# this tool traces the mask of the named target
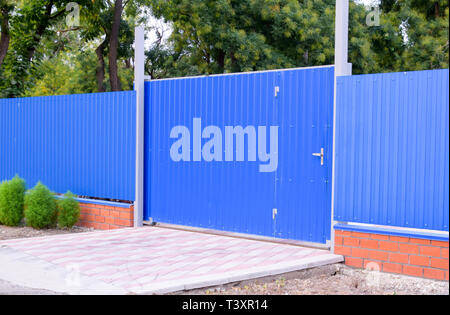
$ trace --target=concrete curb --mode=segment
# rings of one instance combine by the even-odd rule
[[[307,269],[320,266],[342,262],[344,260],[342,256],[331,254],[306,258],[294,263],[279,264],[275,266],[259,267],[248,270],[227,273],[213,276],[201,277],[196,277],[174,281],[169,281],[152,285],[143,286],[130,288],[131,291],[137,294],[162,294],[175,292],[184,290],[188,290],[220,285],[234,282],[254,279],[262,277],[270,276]]]
[[[36,289],[42,289],[60,293],[65,293],[73,295],[99,295],[103,294],[116,295],[129,293],[123,289],[84,275],[77,273],[76,268],[72,269],[66,269],[50,263],[38,258],[10,248],[6,246],[0,246],[0,279],[7,281],[15,285]]]

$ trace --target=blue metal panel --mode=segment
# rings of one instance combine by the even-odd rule
[[[337,101],[335,197],[335,220],[353,222],[448,231],[449,227],[449,70],[440,70],[339,77],[337,83]]]
[[[28,188],[32,187],[40,180],[55,192],[63,193],[70,189],[76,195],[124,200],[134,200],[135,150],[135,91],[124,92],[61,96],[8,99],[0,99],[0,180],[11,179],[16,173],[26,180]]]
[[[146,170],[145,179],[146,201],[144,220],[151,217],[154,221],[307,241],[325,243],[330,237],[330,190],[328,185],[331,145],[334,70],[332,66],[312,69],[301,69],[154,81],[146,82]],[[224,130],[225,126],[267,126],[279,126],[278,170],[267,174],[259,172],[259,162],[240,162],[173,162],[170,157],[170,148],[175,140],[170,138],[171,128],[182,124],[193,131],[193,118],[201,118],[202,126],[215,125]],[[320,159],[312,156],[312,152],[320,152],[321,146],[326,150],[325,166],[320,166]],[[273,220],[273,209],[277,209],[278,213]],[[276,97],[274,92],[277,85],[279,89]]]
[[[284,238],[323,243],[330,239],[331,215],[331,176],[332,158],[334,75],[334,68],[319,69],[298,71],[285,71],[278,73],[278,84],[282,92],[277,100],[278,116],[278,122],[280,126],[280,143],[279,166],[276,176],[276,206],[278,210],[277,223],[278,227],[275,236]],[[322,147],[325,155],[324,166],[320,162],[320,158],[314,157],[311,153],[319,153]]]

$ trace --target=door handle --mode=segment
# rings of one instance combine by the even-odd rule
[[[320,157],[321,159],[321,164],[323,167],[324,163],[324,148],[321,148],[321,152],[319,153],[313,153],[312,155],[316,157]]]

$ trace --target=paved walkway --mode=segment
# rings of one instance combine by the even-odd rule
[[[50,236],[28,239],[10,240],[0,242],[0,278],[17,285],[73,294],[115,294],[138,293],[164,293],[197,288],[289,272],[342,261],[342,256],[332,255],[328,251],[274,243],[153,227]]]

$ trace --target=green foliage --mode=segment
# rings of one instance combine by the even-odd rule
[[[120,24],[118,54],[118,74],[123,90],[131,89],[133,81],[132,57],[133,25],[145,23],[154,16],[167,22],[173,31],[167,44],[158,40],[147,52],[146,72],[154,78],[159,78],[322,65],[334,63],[334,36],[335,0],[131,0],[122,2],[125,6]],[[81,7],[81,27],[68,30],[65,24],[65,5],[73,0],[55,1],[40,0],[26,1],[0,0],[0,4],[5,3],[13,7],[10,16],[10,48],[0,69],[0,97],[7,97],[86,93],[102,90],[111,90],[109,76],[109,38],[112,24],[115,1],[99,0],[76,0]],[[449,9],[448,0],[380,0],[381,13],[379,26],[368,26],[365,21],[369,11],[360,1],[350,1],[349,38],[349,60],[353,65],[353,74],[448,68],[449,64]]]
[[[39,229],[54,227],[56,226],[57,216],[57,206],[56,201],[53,195],[48,188],[39,182],[34,188],[29,191],[25,198],[25,202],[26,206],[25,211],[25,216],[26,224],[34,228]]]
[[[170,39],[169,52],[155,45],[148,54],[150,66],[147,66],[148,72],[156,77],[166,75],[170,76],[174,73],[182,75],[219,73],[321,65],[334,64],[334,30],[335,0],[243,0],[239,1],[191,0],[149,0],[155,16],[173,24],[173,33]],[[403,1],[381,0],[381,22],[379,26],[368,26],[365,21],[370,9],[354,1],[350,1],[349,34],[349,60],[353,65],[353,74],[378,72],[448,68],[448,1],[408,0]]]
[[[181,58],[172,64],[176,68],[186,63],[196,66],[199,73],[204,74],[260,70],[333,64],[334,60],[334,0],[259,0],[230,1],[198,0],[193,1],[177,0],[151,0],[153,11],[157,17],[170,21],[173,25],[171,40],[175,52],[179,53]],[[353,9],[362,7],[353,5]]]
[[[74,48],[71,53],[61,52],[47,60],[43,61],[39,69],[43,74],[35,83],[33,87],[26,91],[25,96],[69,95],[67,94],[92,93],[97,92],[95,76],[96,58],[94,52],[88,48]]]
[[[58,201],[58,223],[59,227],[66,228],[71,228],[78,221],[80,214],[80,209],[79,204],[77,200],[75,200],[75,196],[69,191],[64,195],[64,198]]]
[[[433,69],[445,68],[449,68],[449,4],[448,0],[431,1],[427,0],[408,0],[392,2],[392,1],[382,1],[382,6],[386,17],[392,25],[402,28],[400,34],[404,40],[401,46],[393,46],[401,53],[400,58],[394,58],[395,70],[402,71]]]
[[[35,80],[39,78],[42,73],[39,70],[41,63],[46,57],[54,53],[52,45],[47,45],[52,42],[51,38],[57,36],[57,25],[64,25],[66,9],[66,5],[74,1],[70,0],[55,1],[41,0],[35,0],[31,1],[14,1],[14,9],[11,15],[10,22],[10,31],[11,39],[8,52],[0,70],[0,97],[14,97],[23,96],[26,91],[34,86]],[[91,4],[93,0],[77,0],[76,2],[82,6]]]
[[[42,45],[45,50],[54,52],[45,56],[36,70],[37,78],[34,85],[26,90],[25,95],[30,96],[57,95],[67,94],[88,93],[111,90],[109,70],[109,38],[112,25],[114,9],[114,2],[101,0],[81,3],[81,26],[73,30],[64,30],[65,26],[64,21],[54,24],[56,28],[64,31],[48,34],[42,41]],[[133,86],[134,73],[131,64],[133,53],[132,45],[134,39],[133,28],[134,18],[140,11],[136,6],[139,0],[126,1],[127,12],[120,22],[118,53],[118,76],[122,90],[131,90]],[[100,67],[106,72],[101,80],[103,88],[99,90],[96,74],[100,65],[96,49],[104,42],[106,43],[101,52],[104,64]]]
[[[90,44],[89,46],[81,49],[74,49],[71,53],[61,52],[47,60],[43,61],[39,69],[44,74],[40,78],[36,80],[34,86],[25,92],[24,96],[37,96],[64,95],[86,93],[98,93],[95,72],[97,64],[96,56]],[[134,77],[134,73],[132,68],[127,66],[123,63],[119,63],[119,76],[123,90],[132,90]],[[105,82],[106,89],[110,91],[109,78],[107,74]]]
[[[24,197],[26,189],[25,181],[17,176],[15,176],[11,181],[5,181],[0,184],[0,222],[5,225],[10,226],[18,226],[23,219],[24,211]]]

